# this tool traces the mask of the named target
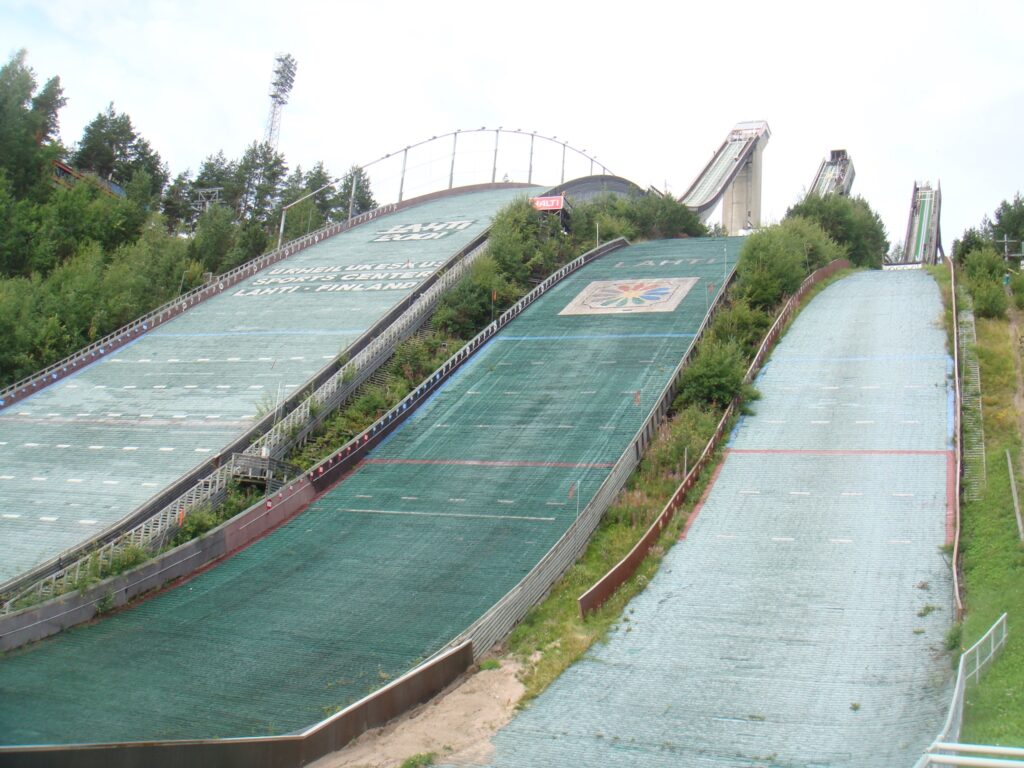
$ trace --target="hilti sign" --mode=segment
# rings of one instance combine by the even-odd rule
[[[549,196],[545,197],[534,197],[529,200],[532,206],[537,210],[541,211],[562,210],[565,204],[564,197],[560,196]]]

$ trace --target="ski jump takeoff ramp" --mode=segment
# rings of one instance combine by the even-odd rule
[[[516,198],[537,192],[531,187],[456,194],[409,207],[336,235],[271,266],[41,392],[0,411],[0,585],[100,533],[232,443],[335,358],[458,251],[487,229],[496,210]]]
[[[944,721],[952,673],[942,640],[953,619],[951,573],[941,548],[948,539],[953,483],[951,361],[946,352],[939,289],[926,272],[859,272],[827,288],[800,314],[756,383],[763,397],[736,430],[720,472],[684,541],[669,551],[651,585],[628,605],[619,626],[496,736],[492,766],[523,768],[559,765],[713,768],[761,766],[888,768],[913,765]]]
[[[515,586],[574,522],[657,403],[736,260],[741,238],[663,241],[619,249],[563,278],[494,336],[342,482],[281,528],[191,581],[90,626],[75,628],[0,659],[0,744],[51,744],[229,737],[289,733],[319,721],[398,676],[446,646]]]

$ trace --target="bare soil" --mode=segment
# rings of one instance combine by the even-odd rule
[[[492,752],[491,737],[512,718],[517,704],[525,690],[518,678],[520,667],[514,660],[500,659],[501,668],[481,671],[462,678],[433,700],[421,705],[383,727],[369,731],[344,748],[313,763],[311,768],[393,768],[415,754],[435,753],[437,763],[472,766],[486,763]]]

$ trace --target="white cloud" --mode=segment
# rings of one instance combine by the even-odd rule
[[[765,155],[764,211],[776,220],[803,193],[823,156],[832,148],[848,148],[858,171],[854,188],[880,212],[894,241],[902,238],[914,180],[943,181],[946,243],[1017,190],[1024,166],[1021,147],[1011,133],[1024,116],[1020,73],[1024,59],[1018,38],[1024,16],[1021,3],[905,3],[735,2],[722,5],[564,1],[550,4],[311,2],[149,2],[54,0],[5,4],[0,20],[12,48],[24,46],[41,79],[59,73],[70,101],[61,118],[64,140],[73,143],[86,123],[110,101],[127,114],[177,173],[219,150],[235,158],[264,131],[274,55],[290,51],[299,62],[296,83],[282,120],[281,148],[292,165],[323,161],[334,174],[435,134],[462,128],[499,125],[560,135],[640,183],[684,191],[735,121],[765,118],[774,133]],[[482,149],[476,162],[490,168]]]

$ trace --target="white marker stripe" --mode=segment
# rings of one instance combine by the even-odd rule
[[[8,519],[17,519],[21,517],[21,515],[16,513],[4,513],[1,517]]]
[[[426,516],[477,519],[518,520],[523,521],[552,522],[557,519],[553,517],[541,517],[479,514],[403,511],[344,508],[340,511],[357,513],[398,516]]]
[[[497,503],[504,504],[515,504],[514,500],[504,499],[496,499]]]
[[[87,447],[90,450],[100,450],[104,449],[104,445],[91,445]]]
[[[780,542],[790,542],[794,541],[794,537],[772,537],[771,541]]]
[[[915,495],[912,493],[906,493],[895,492],[892,494],[894,497],[898,497],[907,498],[912,497]]]
[[[68,483],[80,483],[84,482],[84,480],[79,478],[70,478],[65,481]]]
[[[42,482],[47,481],[47,477],[37,476],[33,476],[31,481],[37,481]]]
[[[811,424],[822,425],[826,425],[830,423],[830,421],[828,420],[811,420],[810,422]]]
[[[67,448],[71,447],[70,444],[57,444],[56,447],[59,448]]]
[[[402,496],[401,498],[404,500],[418,500],[418,496]]]
[[[104,485],[118,485],[120,481],[112,480],[106,480],[102,481]]]
[[[897,544],[910,544],[913,542],[909,539],[890,539],[888,543]]]
[[[80,519],[82,520],[78,520],[79,524],[88,525],[93,525],[97,523],[97,520],[93,519]]]
[[[856,419],[855,424],[866,425],[874,424],[876,422],[873,420],[857,420]]]
[[[11,475],[0,475],[0,480],[10,480],[15,479],[15,476]]]
[[[196,448],[193,452],[206,453],[211,452],[212,449],[208,448]]]
[[[158,450],[162,452],[170,452],[176,450],[172,447],[160,447]]]
[[[848,544],[852,543],[852,539],[842,538],[833,538],[828,540],[830,543],[839,544]]]
[[[139,447],[135,446],[125,446],[121,449],[124,451],[137,451]]]
[[[863,493],[861,492],[842,492],[841,494],[842,496],[851,497],[858,497],[863,495]]]
[[[759,490],[740,490],[739,493],[745,495],[757,495],[761,494]]]
[[[807,491],[789,491],[790,495],[805,496],[809,496],[811,492]]]
[[[59,518],[58,517],[48,516],[41,516],[38,520],[45,522],[54,522],[58,520]]]

